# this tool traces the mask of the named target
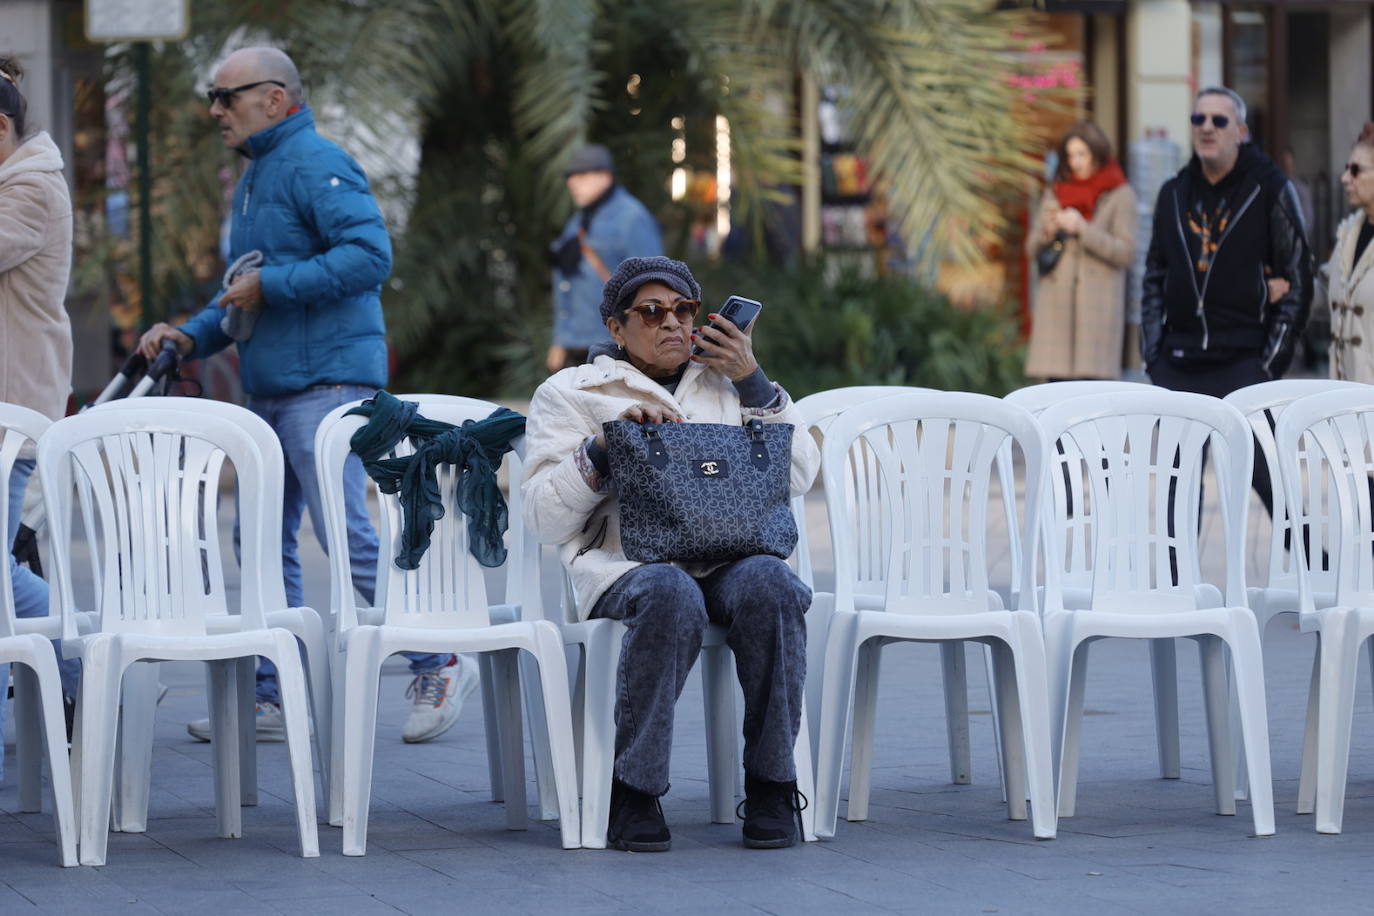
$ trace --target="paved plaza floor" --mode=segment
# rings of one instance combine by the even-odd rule
[[[1311,818],[1294,814],[1312,639],[1275,625],[1266,638],[1266,666],[1278,834],[1256,839],[1247,803],[1232,818],[1215,815],[1196,653],[1179,643],[1182,779],[1164,781],[1158,777],[1147,646],[1106,640],[1092,647],[1077,817],[1060,820],[1058,840],[1035,841],[1027,822],[1008,822],[1000,796],[981,661],[970,657],[973,755],[972,785],[949,785],[938,649],[927,645],[897,645],[884,651],[870,819],[859,824],[841,820],[835,838],[775,852],[741,849],[739,827],[709,824],[700,682],[694,674],[679,705],[671,791],[663,800],[674,843],[666,855],[561,849],[556,824],[532,821],[526,831],[506,831],[504,809],[490,801],[480,711],[475,697],[454,730],[430,744],[408,746],[399,741],[409,674],[396,659],[384,671],[368,856],[344,858],[338,829],[320,826],[321,857],[299,859],[284,744],[260,744],[260,804],[244,810],[242,839],[216,839],[210,747],[187,736],[185,721],[205,715],[204,677],[197,665],[164,664],[162,679],[171,688],[158,713],[149,829],[142,835],[112,834],[106,867],[58,869],[49,815],[18,814],[12,746],[0,795],[0,914],[58,913],[333,914],[728,914],[1368,912],[1374,909],[1374,735],[1367,670],[1361,673],[1343,835],[1319,836]],[[323,557],[307,555],[309,600],[328,598]],[[1257,538],[1250,551],[1252,575],[1264,553]]]

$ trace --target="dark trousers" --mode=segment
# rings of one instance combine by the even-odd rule
[[[1149,369],[1150,378],[1155,385],[1171,390],[1198,393],[1222,398],[1243,387],[1271,380],[1269,375],[1260,362],[1258,356],[1250,356],[1233,362],[1179,368],[1166,357],[1161,357]],[[1272,489],[1269,471],[1262,450],[1255,446],[1251,484],[1269,515],[1273,516]]]
[[[759,555],[728,564],[699,580],[670,564],[646,564],[623,575],[597,602],[590,616],[620,620],[627,626],[617,673],[615,776],[631,788],[659,797],[668,790],[675,704],[698,653],[708,622],[725,626],[745,700],[743,765],[750,776],[776,783],[796,780],[793,751],[800,725],[806,667],[806,632],[804,615],[810,604],[811,591],[780,558]]]

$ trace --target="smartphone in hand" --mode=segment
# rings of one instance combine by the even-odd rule
[[[739,296],[731,295],[717,312],[718,317],[722,317],[728,319],[742,331],[747,331],[757,317],[762,308],[762,304],[757,301]],[[706,355],[701,345],[694,345],[691,352],[695,356]],[[717,327],[713,322],[712,327]]]

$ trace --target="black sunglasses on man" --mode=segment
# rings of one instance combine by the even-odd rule
[[[266,84],[270,84],[285,88],[286,84],[280,81],[269,79],[250,83],[231,88],[213,87],[207,90],[206,95],[209,102],[212,106],[218,101],[222,107],[227,109],[232,107],[234,97],[239,93]]]

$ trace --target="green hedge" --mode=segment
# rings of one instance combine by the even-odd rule
[[[717,308],[730,293],[758,299],[766,305],[755,334],[755,352],[767,373],[797,398],[816,391],[851,385],[907,385],[1001,395],[1023,385],[1024,348],[1019,339],[1019,324],[1012,308],[965,308],[954,306],[943,296],[905,276],[870,276],[852,266],[821,263],[791,269],[726,265],[693,268],[703,288],[706,311]]]

